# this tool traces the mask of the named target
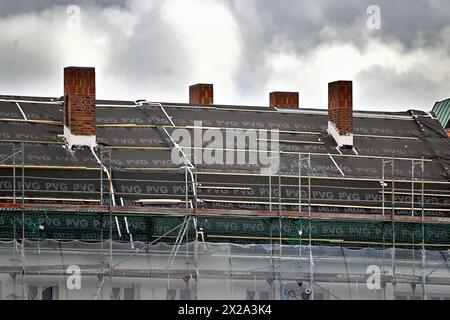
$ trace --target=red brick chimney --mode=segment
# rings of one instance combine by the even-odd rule
[[[79,67],[66,67],[64,70],[64,135],[70,147],[74,145],[87,146],[92,147],[96,145],[96,96],[95,73],[95,68]]]
[[[329,112],[328,130],[329,134],[333,136],[339,147],[353,147],[353,104],[352,85],[352,81],[337,81],[328,84],[328,114]]]
[[[193,105],[212,105],[214,104],[213,93],[213,85],[211,84],[197,84],[189,87],[189,103]]]
[[[297,92],[271,92],[270,95],[270,107],[275,108],[299,108],[299,93]]]
[[[447,136],[450,138],[450,129],[446,129]]]

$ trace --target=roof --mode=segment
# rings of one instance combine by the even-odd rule
[[[436,116],[444,129],[450,129],[450,98],[440,102],[436,102],[435,106],[433,107],[432,111]]]
[[[412,209],[418,216],[421,212],[421,189],[424,182],[424,213],[431,216],[450,216],[450,141],[436,118],[426,112],[412,110],[404,112],[354,112],[354,150],[338,150],[334,141],[327,133],[328,110],[314,109],[270,109],[266,107],[226,106],[198,106],[170,103],[137,103],[133,101],[97,100],[97,140],[102,149],[96,151],[99,158],[112,173],[113,192],[118,204],[128,206],[183,208],[195,198],[186,172],[171,160],[172,143],[167,134],[180,127],[192,132],[195,121],[202,121],[202,125],[222,132],[230,127],[239,130],[280,129],[281,172],[276,176],[263,174],[259,165],[196,165],[198,208],[206,209],[267,211],[271,210],[298,211],[298,202],[302,201],[302,209],[325,213],[368,214],[379,213],[383,210],[381,202],[384,190],[386,208],[392,205],[392,179],[394,183],[396,214],[410,215]],[[0,159],[4,160],[0,166],[0,199],[4,202],[12,202],[22,196],[20,155],[10,159],[24,140],[24,194],[26,203],[65,204],[87,204],[96,205],[109,202],[109,187],[106,174],[102,175],[103,187],[100,181],[100,166],[90,149],[67,150],[62,137],[62,102],[60,98],[0,96]],[[412,187],[416,200],[411,204]],[[304,161],[309,155],[311,167]],[[383,160],[385,165],[383,186]],[[424,170],[422,175],[422,157]],[[311,197],[308,204],[308,192]]]

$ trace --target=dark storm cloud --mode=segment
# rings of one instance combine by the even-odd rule
[[[381,36],[387,39],[395,39],[401,42],[407,47],[414,47],[418,39],[424,41],[421,45],[434,45],[439,41],[438,32],[450,26],[450,2],[446,0],[399,0],[395,1],[389,0],[346,0],[336,1],[332,0],[312,1],[284,0],[279,1],[263,0],[251,1],[252,6],[247,6],[245,1],[234,1],[230,3],[236,14],[237,18],[244,17],[244,23],[253,17],[260,20],[264,30],[264,40],[270,40],[275,34],[282,34],[289,40],[295,43],[298,49],[307,50],[324,41],[352,41],[358,44],[363,44],[367,39],[366,21],[367,17],[367,8],[371,5],[376,5],[380,7],[382,15],[383,25]],[[329,35],[323,32],[324,29],[330,29],[335,31],[331,40]],[[253,8],[250,10],[241,10],[244,8]],[[250,28],[251,33],[256,31]]]
[[[300,60],[313,55],[318,47],[329,44],[342,45],[350,44],[363,51],[372,41],[377,41],[387,47],[399,47],[397,59],[400,65],[402,59],[409,54],[415,55],[415,51],[427,50],[431,53],[437,50],[443,50],[450,54],[449,33],[443,36],[450,25],[450,2],[443,0],[430,1],[424,0],[413,1],[405,0],[394,1],[386,0],[299,1],[291,0],[272,1],[266,0],[248,2],[234,1],[231,6],[239,22],[245,41],[247,55],[243,57],[242,67],[245,72],[236,79],[240,88],[257,92],[263,89],[266,81],[273,77],[272,73],[261,67],[265,65],[268,50],[273,51],[287,51]],[[361,65],[361,70],[353,76],[365,93],[359,92],[362,107],[371,108],[382,108],[392,105],[401,108],[411,106],[430,109],[435,100],[450,95],[449,77],[438,77],[431,79],[425,76],[413,66],[399,74],[391,68],[383,66],[384,56],[379,55],[380,65]],[[368,15],[367,8],[371,5],[376,5],[381,9],[382,26],[381,30],[369,30],[366,25]],[[423,61],[431,64],[436,68],[450,71],[448,54],[439,64],[435,61]],[[384,92],[396,91],[390,95],[382,94],[374,98],[367,94],[375,91]],[[336,64],[344,63],[337,57],[331,56],[327,59],[336,59]],[[254,77],[245,77],[252,74],[265,81],[255,81]],[[317,82],[318,87],[325,84]],[[312,75],[311,82],[316,78]]]
[[[81,1],[49,0],[17,1],[0,1],[0,26],[4,32],[0,37],[0,90],[4,93],[58,95],[61,85],[60,69],[67,64],[88,64],[97,66],[99,93],[106,98],[136,99],[144,97],[149,99],[175,101],[185,100],[187,85],[193,82],[215,82],[217,103],[267,104],[268,90],[300,89],[304,106],[326,107],[326,82],[341,77],[355,79],[355,100],[359,108],[386,109],[416,107],[430,110],[434,101],[450,96],[450,0],[400,0],[396,1],[380,0],[303,1],[295,0],[223,0],[211,1],[189,0],[136,0],[122,1],[91,0]],[[80,5],[83,22],[79,31],[69,30],[65,25],[67,18],[66,7],[71,4]],[[382,30],[369,30],[366,25],[368,17],[366,10],[371,4],[381,8]]]

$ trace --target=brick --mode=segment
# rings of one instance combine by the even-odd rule
[[[96,99],[95,84],[95,68],[73,67],[68,67],[64,69],[64,88],[65,104],[68,103],[68,105],[64,107],[64,121],[68,119],[68,123],[64,123],[70,128],[72,134],[89,136],[96,134],[96,108],[95,103]],[[65,114],[65,113],[70,112],[67,118]]]
[[[275,108],[275,107],[284,108],[299,108],[299,93],[297,92],[271,92],[269,96],[270,103],[270,107]]]
[[[189,87],[189,103],[195,105],[213,105],[214,103],[213,85],[211,84],[196,84],[198,85],[193,85]]]
[[[328,84],[328,90],[329,102],[328,106],[329,114],[329,120],[334,123],[338,129],[340,134],[343,135],[352,133],[353,127],[353,110],[352,87],[352,81],[337,81]]]

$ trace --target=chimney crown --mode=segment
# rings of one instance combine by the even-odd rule
[[[80,145],[95,146],[96,124],[96,96],[95,73],[95,68],[79,67],[66,67],[64,70],[64,135],[70,146],[75,145]]]
[[[193,105],[213,105],[214,103],[213,85],[211,84],[197,84],[195,85],[191,85],[189,88],[189,103]]]
[[[270,107],[275,108],[299,108],[299,93],[297,92],[282,92],[276,91],[278,92],[271,92],[270,95]]]

